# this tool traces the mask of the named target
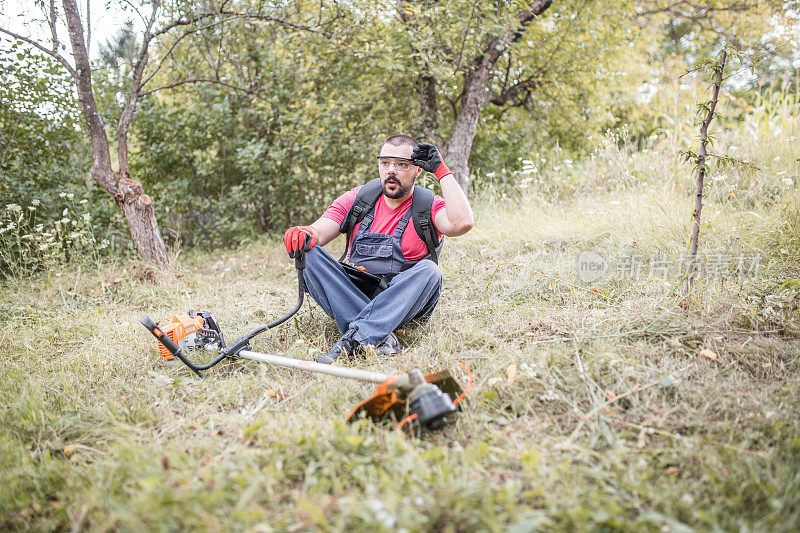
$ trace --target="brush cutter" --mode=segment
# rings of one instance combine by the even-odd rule
[[[294,315],[302,306],[305,290],[303,275],[305,264],[305,248],[289,255],[294,258],[298,277],[298,301],[294,308],[281,318],[256,329],[227,345],[217,322],[210,313],[200,312],[177,313],[169,324],[162,326],[145,315],[139,321],[156,337],[160,355],[167,360],[176,358],[202,378],[201,371],[212,368],[226,358],[235,359],[240,358],[312,372],[378,384],[372,396],[358,404],[348,417],[348,423],[364,417],[376,422],[386,420],[402,421],[398,427],[416,419],[420,426],[428,430],[435,430],[445,426],[448,417],[458,409],[458,404],[465,395],[458,383],[447,370],[425,375],[418,369],[411,370],[408,374],[387,374],[337,366],[252,351],[250,347],[250,340],[257,335],[283,323]],[[188,358],[187,353],[199,349],[219,350],[219,354],[210,361],[204,364],[194,363]]]

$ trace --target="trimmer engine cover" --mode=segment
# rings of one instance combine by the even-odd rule
[[[197,332],[205,327],[205,320],[200,316],[191,316],[187,313],[179,312],[173,316],[171,322],[160,328],[164,333],[168,337],[183,350],[190,350],[196,348],[196,342]],[[173,355],[159,342],[157,343],[159,354],[163,359],[168,361],[173,359]]]

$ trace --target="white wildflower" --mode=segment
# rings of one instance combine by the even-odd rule
[[[63,223],[61,224],[66,224],[70,222],[70,220],[69,218],[65,216],[59,222]]]
[[[40,204],[40,200],[38,199],[34,199],[31,201],[31,205],[34,206],[39,206]]]
[[[22,209],[21,206],[11,203],[13,204],[7,204],[6,206],[6,210],[10,212],[21,212]]]
[[[49,248],[50,244],[48,243],[44,243],[40,245],[39,245],[38,249],[41,251],[43,251]]]
[[[88,203],[88,200],[86,199],[84,199],[80,201],[79,204],[83,205],[84,204]]]
[[[59,197],[62,198],[64,198],[66,195],[66,193],[62,192],[60,194],[59,192]]]
[[[794,183],[792,178],[790,178],[786,177],[788,178],[784,178],[780,181],[785,185],[788,186],[792,186]]]
[[[29,206],[26,208],[30,211],[35,211],[36,209],[36,207],[32,205],[30,206]]]
[[[65,196],[69,199],[73,199],[74,198],[74,194],[73,193],[69,193]]]
[[[62,212],[62,216],[66,216],[68,213],[68,208],[65,208]]]
[[[84,221],[84,222],[88,223],[89,222],[91,218],[91,214],[89,213],[85,213],[81,215],[83,216],[82,217]]]

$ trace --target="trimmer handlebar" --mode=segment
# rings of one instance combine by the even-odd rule
[[[294,308],[282,317],[241,337],[226,347],[222,345],[219,355],[207,364],[194,364],[183,354],[181,349],[167,336],[149,316],[142,317],[140,321],[172,355],[176,357],[199,376],[203,377],[199,370],[205,370],[214,366],[226,357],[237,357],[240,351],[249,349],[249,341],[257,335],[284,322],[293,316],[301,307],[304,299],[305,287],[302,271],[305,267],[305,254],[308,250],[309,237],[307,237],[302,249],[295,252],[290,253],[290,257],[295,258],[295,267],[298,272],[298,301]]]

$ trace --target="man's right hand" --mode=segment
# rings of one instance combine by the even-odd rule
[[[304,245],[307,237],[310,237],[306,250],[309,250],[317,244],[318,238],[318,232],[310,226],[295,226],[287,230],[284,235],[284,242],[287,251],[290,255],[304,248]]]

